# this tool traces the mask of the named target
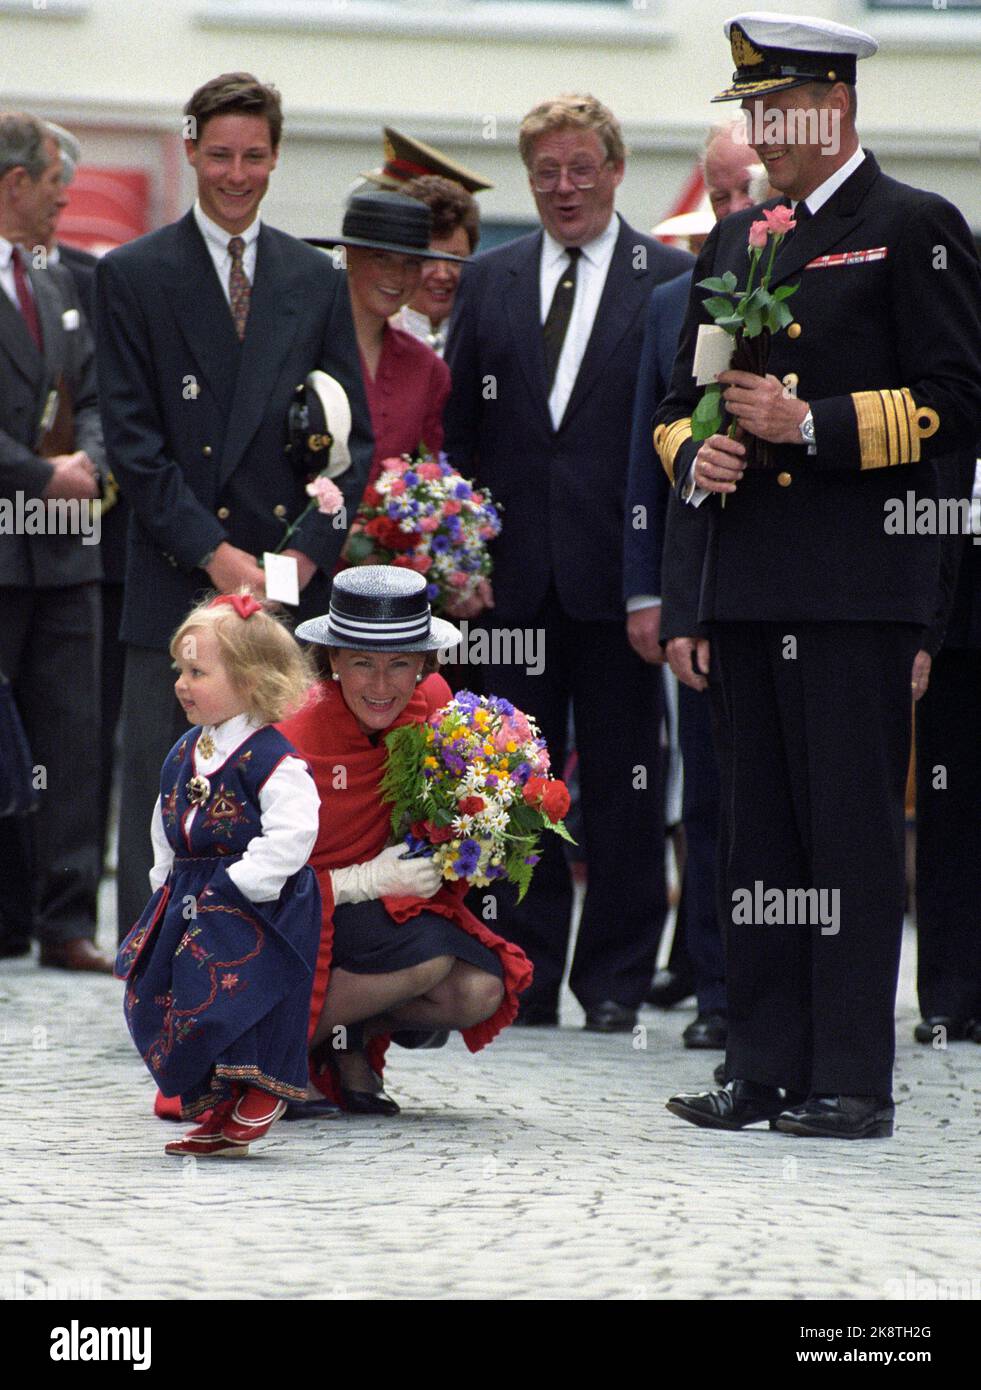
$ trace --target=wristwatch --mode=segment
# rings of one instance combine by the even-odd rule
[[[815,425],[812,413],[809,408],[807,413],[799,425],[799,432],[802,443],[806,445],[812,450],[816,447]]]

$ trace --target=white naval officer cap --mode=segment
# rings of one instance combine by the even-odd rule
[[[814,81],[856,83],[856,61],[876,54],[878,42],[864,31],[818,17],[746,11],[727,20],[723,29],[730,41],[735,66],[731,86],[714,97],[713,101],[739,100],[797,86]]]

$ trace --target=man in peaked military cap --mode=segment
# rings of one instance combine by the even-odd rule
[[[910,740],[911,696],[920,684],[921,649],[937,591],[938,537],[887,533],[888,500],[912,490],[918,498],[936,498],[939,468],[973,445],[981,404],[979,261],[965,220],[944,198],[903,185],[884,175],[855,132],[855,68],[877,48],[870,36],[825,20],[750,13],[726,24],[736,66],[732,82],[715,100],[740,100],[770,182],[797,222],[777,251],[771,286],[800,285],[788,303],[795,320],[772,338],[765,375],[729,369],[718,376],[744,443],[720,433],[696,443],[690,420],[702,392],[692,374],[698,326],[712,322],[696,282],[731,270],[745,285],[748,235],[759,208],[727,217],[711,233],[700,256],[669,393],[655,419],[655,444],[682,500],[711,509],[700,571],[699,630],[667,644],[678,677],[694,684],[709,660],[716,663],[728,712],[733,776],[727,955],[730,1025],[724,1090],[672,1097],[671,1111],[696,1125],[734,1130],[763,1120],[789,1134],[859,1138],[891,1135],[895,992],[903,918],[904,784]]]

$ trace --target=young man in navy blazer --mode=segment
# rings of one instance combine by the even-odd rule
[[[570,982],[593,1030],[629,1030],[649,986],[665,911],[663,821],[657,772],[661,695],[658,673],[631,650],[625,630],[622,585],[623,512],[633,401],[647,306],[653,286],[685,271],[693,259],[634,230],[614,212],[615,195],[624,173],[625,150],[617,118],[593,97],[572,95],[541,103],[522,122],[519,145],[543,229],[471,261],[464,270],[446,348],[454,388],[445,413],[447,450],[457,467],[491,489],[503,512],[503,531],[494,547],[493,628],[544,632],[545,669],[491,661],[485,687],[537,717],[560,775],[572,705],[579,762],[588,884]],[[532,957],[537,977],[518,1017],[526,1023],[555,1023],[570,926],[572,887],[560,845],[549,844],[521,905],[504,889],[498,899],[498,927]]]
[[[339,479],[350,515],[361,493],[371,453],[371,437],[344,274],[324,254],[259,221],[259,208],[278,158],[282,121],[279,93],[247,74],[234,72],[214,79],[195,92],[185,109],[186,153],[197,177],[198,201],[181,220],[110,253],[99,263],[96,288],[99,391],[110,464],[132,508],[121,635],[127,646],[123,709],[123,754],[119,863],[119,932],[126,933],[149,895],[150,823],[161,762],[186,724],[174,694],[168,647],[171,634],[197,597],[209,589],[265,591],[258,557],[281,541],[285,524],[299,516],[307,502],[303,467],[288,452],[288,411],[296,388],[312,369],[321,368],[342,382],[352,405],[351,468]],[[326,611],[331,571],[346,534],[315,512],[292,537],[301,591],[299,619]]]

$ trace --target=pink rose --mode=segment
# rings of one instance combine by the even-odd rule
[[[382,461],[381,466],[382,471],[398,474],[404,473],[408,468],[408,462],[401,458],[393,457]]]
[[[793,210],[785,205],[781,205],[775,208],[762,210],[769,231],[777,235],[785,235],[796,227],[796,223]]]
[[[409,563],[411,567],[416,571],[423,574],[427,573],[431,567],[433,562],[431,557],[427,555],[418,555],[410,558]]]
[[[749,232],[749,247],[752,249],[761,249],[765,247],[768,237],[770,229],[766,221],[761,220],[752,223]]]
[[[460,501],[455,499],[449,499],[444,502],[443,510],[446,515],[456,515],[460,513],[462,509]]]
[[[463,588],[469,583],[469,577],[466,573],[459,571],[453,571],[449,577],[449,584],[456,588]]]
[[[439,529],[440,521],[435,517],[421,517],[416,524],[418,530],[426,534],[431,534],[435,532]]]
[[[482,505],[484,501],[484,497],[482,493],[476,491],[472,493],[471,501],[478,506]]]
[[[438,465],[431,463],[422,463],[416,467],[416,471],[421,478],[425,480],[434,481],[439,480],[442,476]]]
[[[337,486],[328,478],[321,476],[316,478],[306,486],[305,490],[308,496],[316,499],[319,512],[326,514],[332,514],[338,511],[343,505],[343,495]]]
[[[397,496],[403,494],[406,490],[406,484],[402,478],[395,478],[390,484],[388,490],[390,496]]]

